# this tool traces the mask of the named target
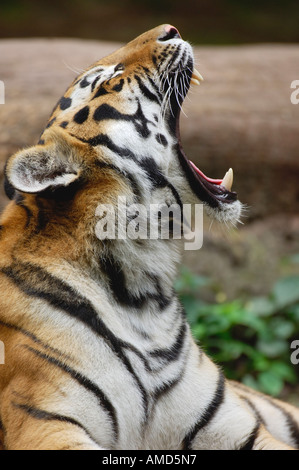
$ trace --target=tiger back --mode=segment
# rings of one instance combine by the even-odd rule
[[[152,221],[150,207],[155,206],[183,208],[186,204],[203,205],[208,215],[224,223],[238,223],[242,207],[233,191],[231,170],[221,181],[207,177],[185,156],[180,142],[179,127],[180,110],[191,83],[198,84],[203,77],[195,70],[192,48],[171,25],[162,25],[144,34],[89,68],[74,80],[56,106],[37,145],[18,152],[9,159],[5,168],[6,191],[11,200],[0,220],[0,338],[5,347],[5,364],[0,365],[0,424],[3,448],[8,450],[23,449],[79,450],[124,449],[278,449],[299,448],[299,411],[295,408],[225,379],[220,368],[212,362],[193,340],[183,309],[173,289],[183,246],[182,238],[173,236],[175,224],[182,230],[183,218],[171,219],[170,237],[134,236],[142,224],[145,231]],[[131,237],[124,236],[123,229],[131,230]],[[111,221],[111,236],[106,236]],[[156,228],[161,230],[161,217]]]

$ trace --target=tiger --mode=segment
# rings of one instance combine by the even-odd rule
[[[236,224],[241,217],[242,205],[232,187],[232,170],[221,180],[209,178],[186,157],[181,144],[179,121],[182,105],[191,85],[202,82],[202,76],[194,67],[193,49],[173,25],[164,24],[145,33],[89,67],[74,80],[54,109],[36,145],[19,151],[8,159],[5,169],[5,188],[10,200],[0,219],[0,338],[5,347],[5,361],[0,366],[0,413],[1,447],[6,450],[211,450],[290,450],[299,448],[299,409],[226,379],[221,367],[212,361],[193,337],[183,308],[174,287],[183,251],[183,237],[101,237],[94,227],[105,218],[110,207],[116,209],[120,197],[124,198],[128,207],[158,205],[201,205],[209,216],[225,224]],[[126,223],[134,222],[134,215],[129,210],[124,218]],[[184,225],[181,218],[175,222]]]

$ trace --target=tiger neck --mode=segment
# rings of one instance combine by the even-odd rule
[[[106,247],[100,255],[98,264],[100,275],[100,279],[106,286],[114,301],[123,306],[143,310],[150,306],[151,308],[162,310],[166,308],[172,300],[174,296],[174,283],[177,273],[177,268],[181,258],[180,249],[180,245],[178,241],[170,240],[165,241],[159,240],[146,240],[145,243],[140,244],[127,241],[124,243],[117,242],[111,247]]]

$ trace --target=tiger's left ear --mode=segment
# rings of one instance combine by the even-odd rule
[[[5,175],[9,185],[16,190],[26,193],[39,193],[51,188],[53,190],[58,187],[66,187],[78,180],[82,172],[81,165],[74,146],[65,139],[60,136],[55,136],[44,145],[38,145],[18,152],[9,159],[6,166]]]

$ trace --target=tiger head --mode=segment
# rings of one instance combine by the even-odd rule
[[[18,152],[7,161],[6,172],[7,188],[10,196],[26,197],[32,204],[38,201],[47,201],[47,213],[57,213],[57,204],[61,214],[65,203],[68,219],[72,219],[72,214],[80,214],[81,219],[90,212],[93,216],[97,204],[111,202],[115,205],[117,196],[122,193],[129,194],[140,202],[166,200],[174,200],[180,204],[203,203],[208,213],[221,221],[234,223],[239,219],[241,208],[236,193],[231,192],[231,172],[222,180],[215,180],[207,177],[191,162],[186,158],[180,143],[179,126],[180,110],[191,83],[201,81],[201,76],[194,68],[193,52],[191,46],[182,39],[177,29],[169,25],[162,25],[140,36],[115,52],[94,64],[74,80],[56,106],[37,146]]]

